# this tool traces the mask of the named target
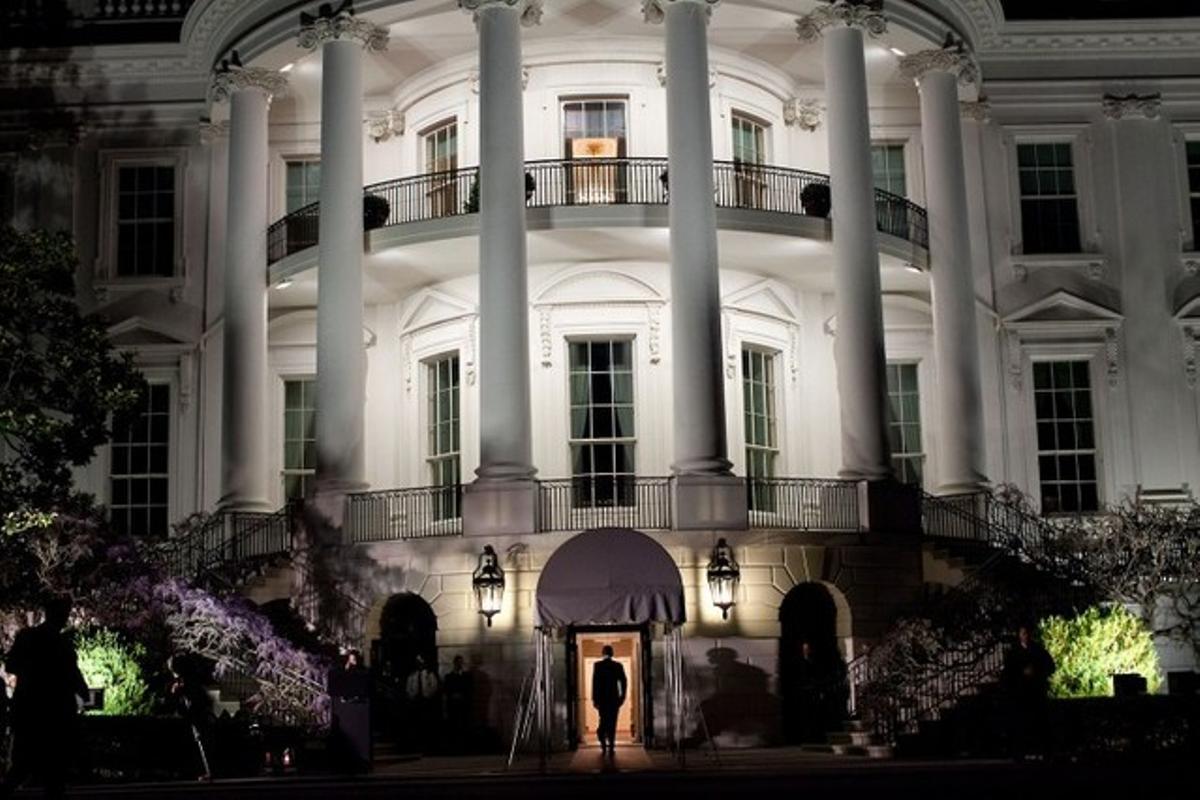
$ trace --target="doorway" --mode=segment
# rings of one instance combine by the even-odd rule
[[[607,645],[614,649],[613,660],[623,665],[628,682],[626,702],[622,705],[618,715],[616,737],[616,744],[645,744],[647,740],[645,732],[650,719],[647,688],[649,671],[648,656],[648,632],[643,628],[594,628],[570,630],[568,648],[573,657],[570,664],[571,689],[570,704],[573,745],[596,746],[599,714],[592,704],[591,694],[593,666],[603,658],[602,649]]]

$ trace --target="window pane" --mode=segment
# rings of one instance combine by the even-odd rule
[[[572,448],[572,474],[580,483],[572,499],[577,506],[608,505],[633,501],[635,496],[631,488],[614,480],[616,474],[633,474],[635,418],[632,364],[632,342],[628,339],[569,342],[570,375],[569,383]]]
[[[1034,365],[1035,413],[1038,432],[1038,466],[1043,513],[1088,511],[1097,509],[1098,490],[1095,463],[1096,457],[1094,427],[1091,416],[1090,381],[1087,361],[1039,362]]]

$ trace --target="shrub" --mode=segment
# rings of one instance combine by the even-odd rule
[[[142,644],[128,642],[113,631],[101,628],[83,632],[77,636],[76,642],[79,667],[89,688],[104,688],[104,707],[91,713],[118,716],[137,716],[153,713],[154,700],[143,672],[142,664],[147,654]]]
[[[1043,620],[1039,627],[1044,644],[1058,666],[1050,681],[1050,696],[1064,698],[1109,696],[1113,694],[1112,675],[1120,673],[1137,673],[1146,678],[1148,691],[1156,692],[1161,682],[1152,634],[1141,620],[1121,606],[1107,608],[1093,607],[1073,618],[1050,617]]]

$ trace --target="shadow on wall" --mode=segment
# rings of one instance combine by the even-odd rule
[[[719,747],[749,747],[770,744],[776,739],[779,728],[779,699],[768,690],[770,677],[766,671],[738,659],[738,651],[728,647],[715,647],[706,652],[708,667],[697,669],[699,681],[697,695],[704,698],[699,705],[709,732]],[[698,719],[693,721],[689,744],[704,745],[704,731]]]

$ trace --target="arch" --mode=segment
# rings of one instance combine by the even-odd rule
[[[371,642],[372,655],[371,662],[381,678],[392,681],[401,681],[414,670],[418,656],[428,665],[437,665],[437,645],[436,636],[438,628],[436,613],[427,601],[418,594],[406,591],[389,596],[384,604],[379,620],[378,637]]]
[[[784,739],[792,743],[820,740],[846,712],[845,661],[840,644],[843,638],[840,633],[849,630],[848,609],[839,608],[837,589],[821,582],[802,582],[793,587],[785,596],[779,610],[780,631],[779,650],[779,692],[782,705]]]

